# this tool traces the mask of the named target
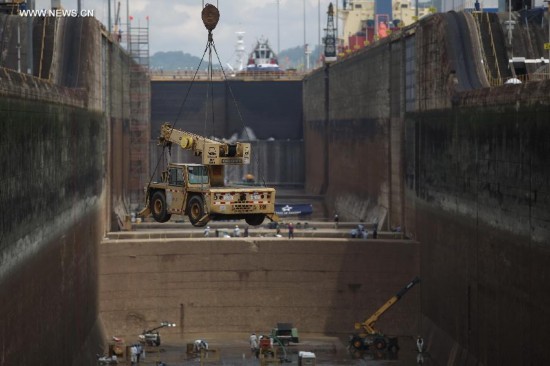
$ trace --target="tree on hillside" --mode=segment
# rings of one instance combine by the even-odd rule
[[[293,48],[282,50],[278,56],[279,64],[283,69],[294,68],[300,70],[304,69],[305,58],[304,53],[304,46],[298,46]],[[309,56],[310,62],[309,61],[310,68],[314,68],[316,65],[320,55],[321,47],[318,45],[316,45]]]
[[[153,70],[195,70],[198,66],[201,60],[200,58],[181,51],[169,51],[165,52],[157,52],[150,57],[150,65]],[[204,69],[208,68],[207,67],[208,63],[203,62]],[[217,64],[213,66],[216,68]]]
[[[177,70],[195,70],[198,66],[200,62],[200,58],[181,51],[170,51],[164,52],[160,51],[153,54],[150,58],[150,65],[153,70],[164,70],[168,71]],[[278,56],[279,65],[284,69],[295,68],[293,69],[304,70],[304,46],[298,46],[293,48],[282,50]],[[321,50],[321,46],[315,46],[310,55],[310,69],[318,66],[319,57]],[[201,68],[206,69],[209,65],[203,61]],[[219,69],[219,64],[214,64],[213,69]]]

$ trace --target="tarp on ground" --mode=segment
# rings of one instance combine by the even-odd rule
[[[275,203],[275,209],[276,213],[281,217],[286,216],[307,216],[313,214],[313,208],[311,204],[283,204],[285,203],[279,204]]]

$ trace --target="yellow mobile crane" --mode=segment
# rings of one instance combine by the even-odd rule
[[[355,329],[358,330],[363,329],[363,333],[354,335],[350,337],[350,345],[352,349],[359,350],[368,350],[372,346],[378,350],[383,350],[387,348],[391,351],[398,351],[398,343],[396,337],[387,337],[375,328],[374,325],[377,320],[406,293],[415,285],[420,282],[420,277],[416,277],[410,282],[395,295],[392,297],[365,321],[361,323],[355,323]]]
[[[191,223],[195,226],[204,226],[209,220],[229,220],[244,219],[249,225],[256,226],[261,224],[266,217],[273,221],[279,219],[275,213],[275,189],[266,187],[229,187],[224,185],[224,165],[231,165],[250,164],[251,148],[250,143],[240,143],[230,144],[210,139],[188,132],[173,128],[168,122],[162,125],[158,144],[168,148],[175,143],[182,148],[193,151],[194,155],[202,157],[202,164],[169,163],[167,170],[162,173],[160,182],[152,182],[145,188],[146,194],[145,208],[138,214],[144,218],[151,214],[157,222],[165,222],[169,220],[172,214],[187,215]]]
[[[266,217],[273,221],[278,220],[275,210],[275,189],[266,187],[226,187],[224,180],[224,165],[234,165],[249,164],[251,156],[251,144],[238,142],[233,144],[218,141],[177,129],[168,123],[161,125],[159,145],[170,148],[174,143],[182,148],[193,151],[194,155],[202,157],[202,164],[169,163],[166,171],[162,172],[160,182],[150,182],[145,189],[145,207],[138,215],[145,217],[151,214],[157,222],[167,222],[172,214],[187,215],[191,224],[198,227],[203,226],[210,220],[229,220],[244,219],[249,225],[256,226],[261,224]],[[208,40],[205,52],[209,50],[209,79],[212,83],[212,50],[216,51],[214,46],[212,33],[219,19],[219,11],[214,5],[206,4],[201,12],[203,22],[208,31]]]

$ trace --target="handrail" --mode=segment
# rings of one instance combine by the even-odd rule
[[[190,80],[195,76],[196,81],[206,81],[213,80],[224,81],[225,77],[221,71],[215,72],[217,71],[212,72],[212,75],[208,75],[207,72],[199,72],[195,75],[195,72],[175,70],[165,71],[160,71],[150,70],[150,77],[152,81],[165,81],[186,80]],[[307,73],[294,71],[289,72],[240,72],[233,75],[228,79],[245,80],[302,80]]]
[[[473,18],[474,18],[477,30],[477,34],[478,38],[480,51],[484,69],[486,74],[487,78],[492,77],[491,69],[490,69],[485,52],[483,40],[481,34],[481,25],[482,19],[478,19],[478,17],[483,13],[475,11],[477,12],[473,12]]]
[[[515,76],[512,78],[507,77],[505,78],[499,77],[501,78],[488,77],[490,86],[492,87],[505,85],[508,80],[512,79],[516,79],[522,82],[520,83],[538,82],[546,80],[550,80],[550,71],[545,73],[536,73],[520,75]]]
[[[489,13],[484,13],[486,14],[489,31],[490,38],[491,42],[491,47],[492,49],[495,62],[495,66],[497,71],[497,76],[498,78],[502,78],[500,71],[498,60],[496,53],[496,48],[494,43],[494,39],[492,33],[492,28],[490,22]]]

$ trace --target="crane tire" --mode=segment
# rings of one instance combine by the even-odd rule
[[[352,347],[353,348],[357,350],[362,350],[364,345],[363,339],[362,338],[358,336],[355,336],[351,339],[350,344]]]
[[[381,338],[376,338],[373,343],[375,349],[376,348],[378,350],[383,350],[385,349],[387,345],[385,340]]]
[[[165,193],[162,191],[157,191],[153,193],[151,200],[150,208],[153,218],[158,222],[163,223],[169,221],[172,215],[168,213],[167,208]]]
[[[245,218],[246,223],[251,226],[258,226],[262,224],[265,218],[265,215],[261,214],[250,214],[252,215],[247,215]]]
[[[200,219],[204,216],[204,202],[201,196],[195,195],[190,198],[188,204],[187,210],[190,223],[194,226],[204,226],[205,222],[203,225],[199,224]]]

